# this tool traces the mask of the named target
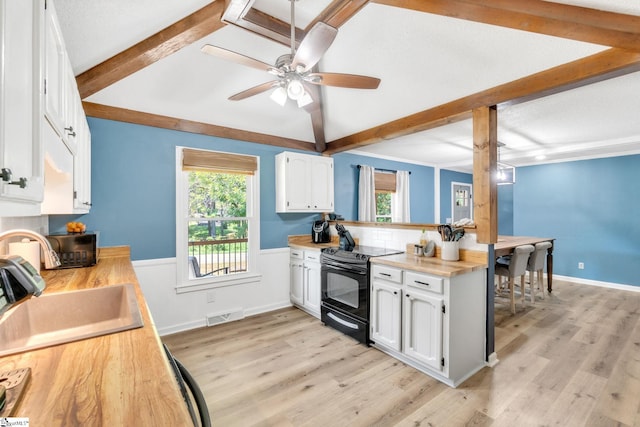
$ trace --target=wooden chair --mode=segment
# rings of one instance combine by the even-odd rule
[[[535,288],[537,287],[542,293],[542,299],[545,299],[545,294],[543,282],[543,271],[548,250],[552,245],[551,242],[542,242],[535,244],[535,251],[530,256],[526,270],[529,272],[530,294],[532,303],[535,303]],[[534,272],[536,277],[536,286],[534,286]]]
[[[515,315],[515,294],[514,292],[515,278],[520,277],[521,300],[524,308],[524,301],[525,275],[530,255],[535,249],[533,245],[523,245],[513,248],[515,249],[510,257],[501,259],[496,262],[495,269],[495,275],[498,276],[498,283],[502,283],[502,277],[508,277],[511,311]]]

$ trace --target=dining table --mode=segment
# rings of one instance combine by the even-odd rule
[[[497,243],[494,244],[494,251],[496,259],[502,256],[508,255],[512,253],[515,247],[522,245],[535,245],[537,243],[546,242],[550,242],[551,244],[547,251],[546,263],[547,265],[547,286],[548,292],[552,292],[553,259],[554,240],[556,238],[519,236],[515,236],[499,235]]]

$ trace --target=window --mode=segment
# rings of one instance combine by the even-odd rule
[[[258,157],[177,147],[176,196],[176,253],[178,277],[178,289],[195,290],[257,280],[256,261],[259,245],[258,189]]]
[[[389,223],[392,222],[392,195],[395,191],[396,187],[396,177],[394,173],[381,172],[375,171],[375,178],[376,212],[376,222],[385,222]]]

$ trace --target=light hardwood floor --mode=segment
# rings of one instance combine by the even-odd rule
[[[508,300],[499,298],[496,304],[496,348],[500,362],[493,368],[484,368],[455,390],[376,350],[362,345],[322,324],[316,319],[295,308],[280,310],[225,324],[163,337],[172,352],[190,370],[205,394],[214,425],[219,426],[536,426],[640,426],[640,293],[554,281],[554,293],[523,310],[518,303],[516,316],[510,315]]]

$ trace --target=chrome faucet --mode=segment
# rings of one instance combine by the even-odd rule
[[[49,242],[44,236],[31,230],[25,229],[13,229],[0,233],[0,241],[4,240],[11,237],[16,237],[20,236],[33,238],[34,240],[38,241],[43,251],[45,269],[54,269],[61,265],[59,258]]]

